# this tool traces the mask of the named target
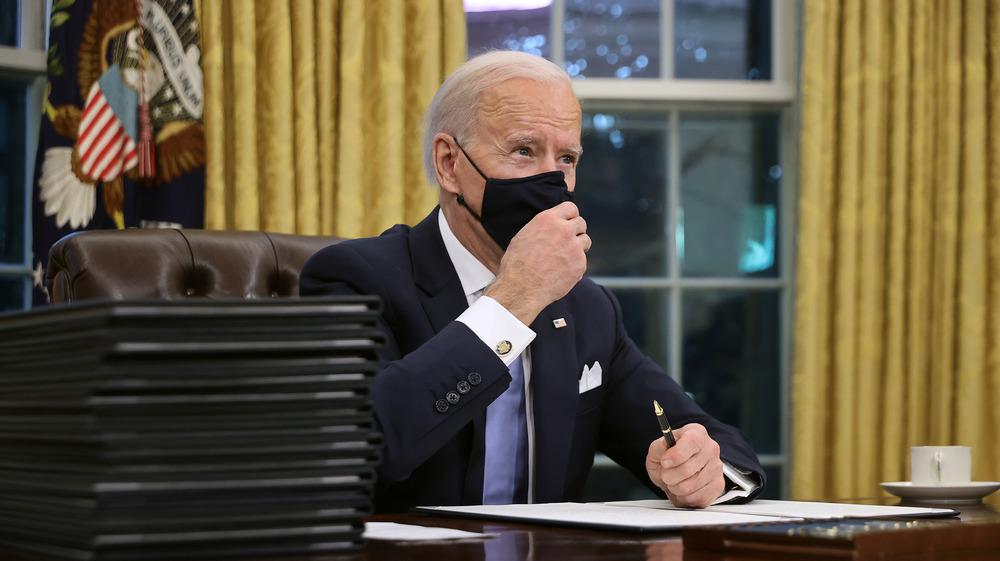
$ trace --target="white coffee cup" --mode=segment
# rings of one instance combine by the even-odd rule
[[[971,446],[912,446],[911,451],[911,484],[917,486],[949,486],[966,485],[971,482]]]

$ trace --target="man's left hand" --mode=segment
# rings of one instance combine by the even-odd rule
[[[719,445],[708,434],[703,425],[692,423],[673,430],[677,445],[667,448],[665,438],[658,438],[650,444],[646,461],[646,468],[651,481],[664,491],[675,506],[684,507],[703,508],[708,506],[724,492],[725,483]]]

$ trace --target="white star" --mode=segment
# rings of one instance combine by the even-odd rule
[[[180,9],[180,13],[186,16],[190,11],[190,7],[186,4],[183,4]]]
[[[36,263],[36,266],[33,271],[33,287],[43,287],[44,271],[41,261]]]

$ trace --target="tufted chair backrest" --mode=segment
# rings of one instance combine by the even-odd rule
[[[88,298],[106,298],[116,300],[144,299],[223,298],[257,299],[298,295],[298,276],[307,259],[324,247],[342,241],[338,237],[280,234],[257,231],[228,231],[161,229],[127,229],[123,230],[95,230],[73,233],[61,239],[51,248],[46,276],[46,284],[52,303],[65,303]]]

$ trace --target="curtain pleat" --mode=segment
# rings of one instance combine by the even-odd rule
[[[1000,136],[994,131],[1000,131],[1000,87],[1000,42],[995,33],[988,32],[987,78],[988,86],[987,118],[989,135],[986,140],[988,176],[987,181],[989,219],[988,223],[989,233],[1000,232]],[[1000,312],[988,314],[987,335],[992,344],[988,346],[988,357],[984,367],[987,373],[985,385],[986,398],[1000,396],[1000,344],[996,344],[1000,339]],[[987,305],[988,310],[1000,310],[1000,275],[990,275]],[[988,251],[988,267],[992,270],[1000,269],[1000,243],[991,238]],[[1000,29],[1000,7],[990,3],[986,19],[988,31]],[[981,451],[979,457],[981,461],[993,466],[1000,465],[1000,447],[995,446],[990,450]],[[988,407],[986,427],[1000,428],[1000,406]]]
[[[1000,243],[1000,137],[998,52],[1000,48],[1000,4],[988,0],[900,0],[869,2],[860,0],[817,0],[804,3],[800,198],[793,378],[792,496],[803,500],[871,496],[880,492],[878,482],[908,479],[910,445],[973,445],[974,480],[1000,479],[1000,441],[996,437],[1000,392]]]
[[[834,266],[833,270],[834,286],[833,328],[836,335],[833,348],[836,359],[833,364],[835,379],[839,382],[833,386],[834,407],[839,411],[850,410],[858,397],[857,340],[856,322],[859,318],[857,291],[859,268],[858,250],[859,240],[859,212],[861,129],[859,115],[861,111],[860,87],[861,79],[861,35],[860,30],[861,0],[850,0],[843,3],[844,22],[841,31],[844,37],[840,64],[839,105],[841,114],[837,122],[835,151],[841,158],[834,170],[838,187],[834,192]],[[849,447],[858,435],[858,415],[854,413],[833,419],[841,428],[832,434],[835,451]],[[834,480],[838,495],[855,486],[858,465]]]
[[[364,98],[364,79],[350,79],[339,82],[339,106],[336,111],[338,143],[335,156],[339,164],[336,179],[335,229],[339,232],[345,232],[345,236],[354,237],[363,230],[364,216],[367,203],[364,185],[364,161],[371,161],[374,166],[379,155],[368,151],[366,144],[367,139],[363,132],[363,111],[369,101]],[[358,76],[365,72],[364,51],[366,5],[371,3],[345,0],[339,4],[342,12],[340,51],[337,55],[340,62],[340,76]],[[388,165],[380,161],[376,165]],[[355,22],[351,26],[345,22]]]
[[[294,168],[295,178],[293,196],[289,198],[289,212],[293,214],[295,231],[320,233],[320,213],[305,210],[319,208],[321,197],[319,174],[321,156],[320,147],[320,125],[317,119],[319,100],[323,98],[318,84],[319,60],[315,49],[318,44],[317,37],[328,37],[328,35],[317,35],[317,26],[314,22],[319,15],[306,3],[294,2],[289,4],[291,9],[290,18],[293,85],[289,98],[294,99],[293,108]],[[309,92],[305,95],[296,95],[292,92]]]
[[[458,0],[389,0],[374,2],[324,0],[282,1],[202,0],[206,78],[206,143],[210,146],[206,176],[206,227],[216,229],[245,229],[352,237],[375,235],[395,223],[415,223],[437,203],[437,190],[426,183],[421,165],[420,117],[443,78],[465,59],[464,10]]]
[[[879,402],[884,393],[886,379],[876,376],[867,376],[863,373],[883,371],[884,343],[882,337],[887,309],[882,304],[885,298],[886,275],[885,256],[887,242],[886,221],[887,209],[888,92],[888,64],[887,37],[884,28],[887,12],[885,2],[862,2],[862,49],[860,94],[862,113],[858,116],[861,123],[859,192],[859,220],[858,277],[856,281],[859,305],[858,323],[855,330],[858,350],[856,398],[858,402],[858,427],[882,426],[884,410]],[[879,457],[882,439],[872,431],[858,430],[855,445],[861,457]],[[880,480],[879,464],[864,462],[858,465],[858,481]]]
[[[906,389],[910,386],[908,346],[907,336],[912,330],[907,317],[908,304],[907,289],[910,283],[910,260],[907,254],[910,243],[910,218],[913,154],[910,144],[914,128],[913,103],[911,93],[913,89],[911,57],[891,56],[895,53],[911,52],[913,48],[908,30],[913,26],[911,3],[903,3],[896,8],[886,39],[887,101],[885,108],[888,120],[886,171],[887,175],[885,183],[887,202],[886,229],[886,265],[884,290],[885,306],[884,395],[894,395],[904,399]],[[905,459],[897,453],[898,443],[906,439],[907,424],[900,412],[882,410],[880,421],[885,430],[873,457],[885,458],[879,471],[880,480],[889,481],[905,469]],[[905,412],[905,402],[901,401],[897,406]]]
[[[800,134],[802,163],[811,162],[810,166],[801,166],[798,227],[798,245],[794,364],[792,384],[793,413],[792,432],[794,459],[791,481],[794,489],[819,489],[833,456],[825,454],[831,448],[815,444],[825,437],[825,413],[828,409],[822,398],[829,395],[830,336],[829,325],[825,320],[831,313],[828,285],[832,264],[829,219],[832,206],[831,189],[805,189],[806,185],[833,185],[832,169],[832,135],[825,132],[833,130],[836,114],[832,111],[833,89],[825,84],[823,78],[837,74],[832,65],[839,57],[837,34],[831,27],[839,18],[839,3],[816,2],[805,12],[803,36],[811,39],[803,44],[803,59],[815,65],[813,72],[803,70],[801,78],[802,112]]]
[[[288,232],[295,230],[296,155],[307,146],[294,133],[294,107],[313,96],[294,96],[296,89],[294,67],[298,62],[292,51],[292,33],[289,2],[257,2],[255,10],[256,58],[257,75],[255,79],[257,123],[259,135],[255,146],[258,170],[257,205],[239,199],[235,201],[239,210],[236,220],[237,228]]]
[[[339,86],[340,67],[339,46],[342,42],[341,31],[343,18],[338,4],[334,2],[321,2],[316,5],[314,22],[315,36],[328,39],[314,42],[313,48],[316,54],[316,93],[317,159],[318,174],[315,211],[318,227],[315,231],[303,228],[302,232],[328,233],[337,231],[336,225],[339,159],[334,157],[339,148],[339,131],[337,115],[341,97]]]
[[[930,405],[931,353],[930,336],[931,316],[931,282],[933,270],[932,247],[932,206],[930,202],[933,185],[934,155],[933,105],[936,81],[931,38],[933,13],[926,3],[914,6],[914,25],[910,34],[904,29],[897,30],[912,44],[912,90],[904,90],[902,94],[913,98],[911,146],[912,154],[906,163],[913,168],[909,198],[911,220],[906,231],[910,239],[907,276],[902,282],[909,282],[907,308],[907,353],[909,360],[904,376],[909,382],[905,386],[904,402],[907,408],[903,424],[907,427],[906,442],[916,442],[928,435],[931,427]],[[900,56],[896,52],[894,58],[904,58]]]
[[[957,339],[955,395],[955,436],[974,434],[978,427],[985,426],[991,404],[985,401],[986,394],[979,389],[988,378],[987,361],[988,336],[987,331],[988,278],[989,274],[987,245],[988,203],[986,124],[987,120],[986,47],[986,7],[984,2],[967,2],[964,13],[957,14],[962,20],[959,46],[966,56],[954,62],[962,77],[963,86],[958,90],[961,112],[957,119],[961,126],[964,149],[959,150],[960,164],[957,168],[960,172],[959,182],[963,186],[957,229],[958,262],[957,273],[962,282],[957,295]]]

